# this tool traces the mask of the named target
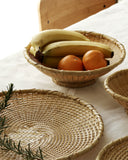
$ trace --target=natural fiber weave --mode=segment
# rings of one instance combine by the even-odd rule
[[[128,136],[126,137],[124,137],[115,141],[110,143],[103,148],[98,155],[96,159],[97,160],[128,160]]]
[[[125,107],[127,112],[128,112],[128,69],[123,69],[125,70],[121,70],[114,73],[107,78],[104,83],[105,89],[108,93],[112,95],[112,97],[118,101],[121,105]]]
[[[0,114],[7,117],[7,123],[10,127],[6,129],[5,134],[16,142],[20,140],[23,147],[27,147],[27,144],[30,143],[32,149],[35,150],[40,146],[43,152],[44,159],[48,160],[67,159],[73,159],[77,157],[91,149],[97,143],[103,132],[103,124],[101,116],[97,112],[93,106],[75,97],[68,96],[62,93],[56,91],[38,90],[32,89],[34,90],[28,90],[14,91],[13,95],[9,101],[9,107]],[[6,152],[0,149],[0,160],[23,160],[20,156],[15,154],[11,152]],[[0,93],[0,101],[2,98],[2,93]]]
[[[69,71],[59,70],[47,67],[38,63],[34,58],[32,58],[28,52],[29,52],[27,49],[25,50],[24,55],[28,62],[37,68],[37,69],[46,74],[52,78],[54,82],[60,85],[67,87],[81,87],[89,85],[95,82],[96,79],[101,76],[107,73],[121,63],[125,57],[125,50],[123,45],[115,39],[111,37],[99,33],[83,31],[78,31],[81,33],[86,36],[92,41],[100,42],[104,44],[106,44],[110,46],[114,52],[114,54],[113,58],[110,58],[110,65],[107,66],[102,68],[90,71]]]

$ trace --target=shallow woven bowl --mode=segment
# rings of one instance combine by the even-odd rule
[[[12,96],[8,103],[10,104],[7,109],[4,110],[0,115],[2,116],[6,116],[7,125],[10,126],[5,130],[5,134],[16,142],[20,142],[18,141],[21,140],[21,146],[26,147],[30,143],[31,148],[35,151],[40,146],[43,152],[44,160],[60,160],[73,159],[90,150],[93,146],[97,144],[99,140],[103,133],[103,122],[101,117],[92,105],[88,104],[84,101],[80,100],[79,98],[75,97],[68,96],[62,93],[54,91],[37,90],[33,89],[34,90],[28,90],[14,91]],[[0,160],[24,160],[19,156],[14,153],[10,152],[5,152],[4,150],[0,150]],[[1,101],[4,95],[0,92],[0,99]]]
[[[102,149],[99,153],[96,159],[97,160],[127,160],[128,158],[128,136],[121,138],[115,141],[111,142]]]
[[[82,31],[78,31],[81,33],[86,36],[92,41],[100,42],[104,44],[106,44],[110,46],[114,52],[114,54],[113,58],[110,59],[110,65],[107,66],[102,68],[90,71],[67,71],[50,68],[40,64],[33,58],[30,57],[28,51],[27,53],[27,49],[25,50],[24,55],[28,62],[34,66],[42,72],[46,74],[52,78],[53,82],[54,82],[57,84],[67,87],[81,87],[89,85],[95,82],[96,79],[101,76],[107,73],[121,63],[125,57],[125,50],[123,45],[115,39],[106,35],[101,34],[93,32]]]
[[[126,111],[128,111],[128,69],[123,69],[125,70],[121,70],[114,73],[107,78],[104,83],[105,90],[111,95],[112,95],[112,97],[118,101],[121,105],[125,107]]]

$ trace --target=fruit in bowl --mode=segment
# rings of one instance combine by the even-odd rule
[[[115,67],[122,62],[125,56],[125,50],[122,44],[113,38],[108,36],[93,32],[81,31],[68,31],[61,29],[50,29],[52,30],[47,30],[39,32],[36,36],[34,36],[29,44],[25,50],[25,58],[33,65],[42,72],[52,77],[53,81],[58,84],[69,87],[80,87],[85,86],[91,84],[99,77],[103,75],[111,70]],[[81,59],[83,67],[79,71],[75,69],[71,70],[68,67],[67,69],[59,68],[59,64],[65,57],[70,55],[75,56],[79,59]],[[93,65],[93,68],[87,68],[86,63],[89,66]],[[66,59],[66,63],[70,66],[68,61]],[[92,53],[88,55],[87,52],[93,52]],[[98,52],[97,53],[94,57],[94,52]],[[71,66],[74,63],[70,61]]]
[[[53,30],[49,30],[43,31],[35,36],[33,38],[31,42],[30,52],[36,59],[40,61],[40,63],[48,67],[57,68],[59,63],[62,58],[68,55],[73,55],[79,57],[79,58],[84,56],[85,53],[93,49],[94,51],[94,49],[101,52],[100,53],[98,52],[96,53],[103,54],[105,58],[112,58],[114,52],[112,50],[109,46],[98,42],[95,42],[91,41],[85,36],[80,33],[74,31],[70,31],[58,29],[51,29]],[[93,62],[100,63],[100,61],[95,62],[96,57],[98,57],[98,54],[92,53],[96,55],[93,61]],[[86,58],[83,59],[84,65],[86,61]],[[68,71],[71,67],[66,67]],[[107,66],[105,65],[101,65],[101,67],[103,66]],[[94,66],[94,69],[97,69],[97,67],[95,68]],[[90,57],[89,54],[88,57]],[[66,65],[68,63],[67,61]],[[77,67],[76,70],[78,70]]]
[[[57,68],[63,70],[71,70],[74,71],[72,70],[77,71],[83,71],[84,69],[84,67],[82,61],[79,57],[72,55],[68,55],[64,57],[59,61]]]

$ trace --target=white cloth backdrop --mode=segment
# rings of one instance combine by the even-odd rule
[[[39,31],[38,14],[38,4],[39,0],[1,0],[0,3],[0,60],[12,54],[17,52],[23,48],[26,45],[33,35],[34,34]]]
[[[102,148],[105,145],[111,141],[122,137],[128,135],[128,116],[121,105],[116,102],[104,89],[103,83],[106,77],[117,70],[123,69],[124,68],[128,68],[128,55],[123,62],[123,63],[106,75],[99,78],[96,83],[90,86],[82,88],[73,89],[62,87],[57,85],[52,82],[51,78],[43,74],[27,62],[23,55],[23,52],[21,51],[6,58],[0,61],[0,90],[5,90],[8,83],[14,83],[16,89],[27,89],[36,88],[41,89],[56,90],[67,94],[76,96],[92,104],[96,109],[102,117],[104,124],[104,133],[98,144],[90,151],[83,155],[78,158],[80,160],[95,160],[98,153]],[[125,47],[127,53],[128,51],[128,8],[128,0],[124,0],[119,3],[86,19],[79,22],[65,29],[72,30],[82,30],[93,31],[106,34],[115,38],[121,42]]]

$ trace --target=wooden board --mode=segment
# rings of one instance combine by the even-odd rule
[[[64,28],[77,22],[93,14],[97,13],[97,12],[109,7],[118,2],[115,0],[40,0],[39,7],[39,16],[40,30],[50,29],[57,28]]]

